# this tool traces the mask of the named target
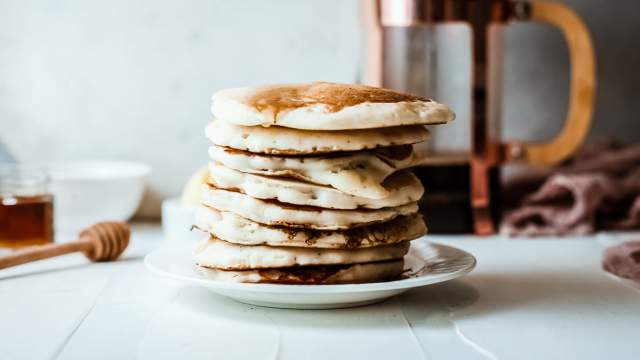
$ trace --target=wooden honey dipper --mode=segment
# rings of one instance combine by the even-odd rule
[[[77,241],[58,244],[51,244],[34,247],[18,251],[12,254],[6,256],[0,257],[0,269],[6,268],[35,261],[75,252],[81,252],[90,260],[94,262],[109,261],[116,260],[124,251],[128,245],[130,236],[130,229],[126,222],[100,222],[89,227],[81,231]]]

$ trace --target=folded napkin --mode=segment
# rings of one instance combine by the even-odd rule
[[[630,241],[607,248],[605,251],[602,263],[604,269],[609,272],[620,277],[630,279],[640,283],[640,241]]]
[[[623,146],[615,142],[607,142],[586,147],[564,165],[553,169],[541,181],[539,177],[531,179],[527,186],[523,186],[523,181],[519,180],[518,189],[531,188],[531,184],[540,184],[532,194],[525,196],[519,205],[505,215],[501,224],[501,232],[513,236],[527,236],[581,234],[591,233],[597,230],[623,230],[640,229],[640,145],[632,146]]]

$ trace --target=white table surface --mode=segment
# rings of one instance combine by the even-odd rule
[[[478,257],[478,267],[465,278],[448,283],[414,290],[380,304],[359,308],[335,310],[285,310],[256,307],[235,302],[202,289],[184,286],[149,273],[141,261],[145,254],[163,242],[159,225],[136,225],[130,248],[121,262],[107,264],[88,264],[80,254],[0,271],[0,359],[253,359],[592,359],[637,359],[640,330],[640,286],[611,276],[599,269],[603,246],[627,239],[640,238],[640,234],[602,234],[592,237],[564,239],[508,240],[497,237],[488,239],[430,236],[430,240],[463,248]]]

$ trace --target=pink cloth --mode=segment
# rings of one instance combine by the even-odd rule
[[[629,241],[618,245],[609,247],[605,251],[602,263],[603,269],[615,275],[625,278],[640,282],[640,241]]]
[[[584,234],[603,229],[623,230],[640,229],[640,146],[625,147],[612,142],[586,147],[565,165],[554,169],[538,189],[527,197],[513,210],[507,213],[501,224],[501,232],[514,236],[529,236],[575,234]],[[520,180],[519,187],[524,188]],[[533,178],[532,182],[541,181]]]

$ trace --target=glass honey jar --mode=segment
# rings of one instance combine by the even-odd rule
[[[53,197],[49,191],[49,177],[46,169],[13,164],[0,164],[0,247],[13,249],[28,246],[45,244],[53,242]]]

